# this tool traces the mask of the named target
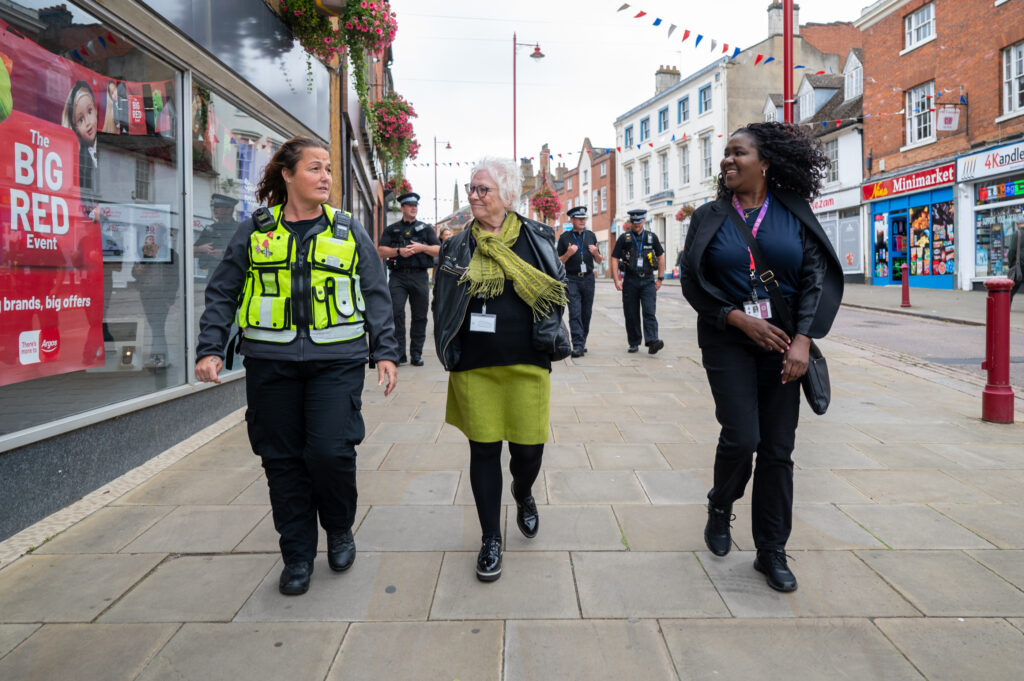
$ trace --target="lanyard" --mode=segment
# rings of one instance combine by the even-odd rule
[[[766,194],[766,197],[762,205],[754,224],[751,228],[752,235],[756,238],[760,226],[767,212],[770,196]],[[735,195],[732,200],[735,208],[741,215],[745,215],[741,206]],[[752,254],[748,247],[749,264],[752,274],[755,269],[755,262]]]
[[[571,234],[578,247],[578,251],[582,260],[584,250],[584,246],[586,243],[586,231],[583,232],[583,244],[580,244],[578,239],[574,230],[570,230],[570,234]]]
[[[752,253],[748,246],[749,266],[749,272],[751,292],[751,301],[756,302],[758,298],[756,288],[757,279],[756,276],[756,265]],[[770,196],[767,194],[754,224],[751,228],[752,235],[755,239],[760,226],[767,212]],[[732,201],[735,208],[740,214],[746,216],[736,196],[734,195]]]
[[[630,230],[630,235],[636,247],[636,251],[634,254],[635,257],[642,257],[642,245],[644,237],[644,231],[641,230],[639,242],[634,231]]]

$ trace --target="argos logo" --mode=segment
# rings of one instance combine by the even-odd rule
[[[60,342],[58,329],[27,330],[19,334],[19,364],[26,365],[53,361],[58,358]]]

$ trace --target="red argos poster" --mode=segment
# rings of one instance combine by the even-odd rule
[[[54,55],[11,31],[7,25],[0,21],[0,186],[0,386],[104,364],[102,330],[103,296],[102,251],[99,226],[93,219],[94,201],[83,197],[83,182],[88,185],[91,178],[80,165],[93,157],[88,147],[102,118],[95,96],[86,92],[96,74]]]

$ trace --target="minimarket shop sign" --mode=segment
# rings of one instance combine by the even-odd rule
[[[863,200],[868,201],[887,198],[896,195],[924,190],[954,182],[956,169],[956,163],[951,163],[934,168],[863,185],[862,190]]]

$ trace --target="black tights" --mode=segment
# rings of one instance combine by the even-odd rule
[[[502,442],[482,443],[470,440],[470,479],[482,532],[483,539],[492,538],[501,539],[500,519],[501,509],[502,485],[501,454]],[[532,486],[540,471],[544,445],[524,445],[509,442],[510,470],[518,497],[523,498],[530,495]]]

